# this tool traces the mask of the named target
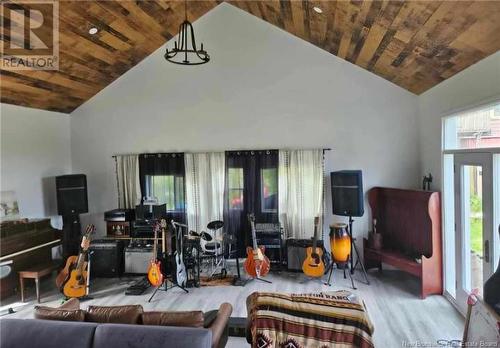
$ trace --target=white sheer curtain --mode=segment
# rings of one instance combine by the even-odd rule
[[[140,203],[141,197],[139,174],[139,164],[138,155],[117,155],[115,158],[118,192],[118,208],[125,208],[134,209],[136,205]]]
[[[324,166],[323,153],[322,149],[316,149],[312,150],[279,150],[279,204],[280,220],[287,234],[287,237],[298,238],[309,238],[313,236],[314,230],[314,217],[318,216],[322,217],[323,212],[323,180]],[[320,218],[320,222],[319,231],[322,231],[322,218]]]
[[[225,152],[214,152],[212,153],[185,153],[186,182],[186,202],[188,223],[189,229],[199,232],[206,229],[207,224],[211,221],[216,220],[223,220],[224,179],[225,173]]]

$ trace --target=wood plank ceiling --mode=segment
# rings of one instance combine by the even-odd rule
[[[500,1],[318,1],[274,0],[250,1],[228,0],[231,4],[260,18],[339,57],[368,70],[416,94],[423,92],[480,60],[500,50]],[[130,1],[60,1],[60,66],[58,71],[1,71],[1,102],[69,113],[89,99],[177,34],[178,27],[184,16],[184,5],[182,1],[152,0]],[[219,4],[221,0],[207,1],[191,1],[188,7],[189,19],[194,21]],[[99,27],[98,35],[88,35],[89,27]],[[312,10],[315,6],[324,11],[320,14]]]

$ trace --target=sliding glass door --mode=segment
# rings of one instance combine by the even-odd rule
[[[443,206],[445,295],[465,314],[467,295],[476,288],[482,298],[484,283],[495,270],[500,254],[500,100],[444,117],[442,139],[443,151],[442,164],[443,186]]]
[[[483,284],[494,271],[493,260],[494,233],[493,220],[494,215],[493,204],[493,157],[491,153],[463,153],[454,155],[455,210],[456,270],[456,298],[458,306],[465,308],[467,295],[474,289],[478,289],[479,295],[483,296]]]

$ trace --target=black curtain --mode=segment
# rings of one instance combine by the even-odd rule
[[[155,195],[159,200],[158,204],[167,204],[167,211],[166,213],[167,221],[174,220],[181,223],[186,223],[187,219],[186,215],[185,192],[185,174],[184,153],[155,153],[153,154],[139,154],[139,169],[141,193],[142,197],[151,196]]]
[[[233,237],[236,241],[237,250],[240,257],[245,255],[247,246],[251,246],[251,230],[247,215],[251,213],[255,214],[255,222],[278,222],[278,165],[279,159],[278,150],[261,150],[257,151],[226,151],[226,171],[224,201],[224,214],[225,232]]]

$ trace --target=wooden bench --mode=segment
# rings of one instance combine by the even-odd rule
[[[21,271],[19,273],[20,290],[21,298],[21,302],[25,302],[24,289],[24,279],[34,279],[35,281],[37,302],[40,303],[40,293],[39,284],[40,278],[51,274],[55,270],[59,268],[59,265],[55,263],[51,263],[49,264],[45,264],[33,267],[27,270]]]
[[[442,294],[443,289],[442,262],[440,194],[436,192],[375,187],[368,192],[368,197],[373,219],[377,220],[377,232],[382,234],[383,246],[380,250],[369,247],[367,239],[364,243],[364,262],[367,269],[377,267],[381,270],[383,262],[420,278],[421,284],[421,299],[431,294]]]

